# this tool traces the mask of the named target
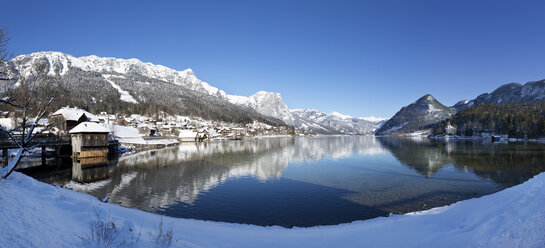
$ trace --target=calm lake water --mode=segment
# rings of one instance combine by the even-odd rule
[[[471,141],[447,143],[425,139],[394,138],[365,136],[286,138],[194,144],[185,144],[169,148],[124,155],[114,160],[106,161],[92,160],[74,164],[72,169],[60,169],[53,173],[35,173],[31,175],[43,181],[54,183],[102,198],[108,196],[109,202],[174,217],[263,225],[302,226],[329,225],[386,216],[390,213],[403,213],[447,205],[462,200],[493,193],[508,187],[522,183],[545,169],[545,145],[532,143],[496,144],[483,144]]]

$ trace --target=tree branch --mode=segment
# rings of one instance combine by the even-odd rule
[[[1,99],[0,98],[0,103],[8,104],[9,105],[20,108],[26,109],[29,107],[25,106],[19,104],[13,103],[17,100],[15,98],[11,97],[5,97]]]
[[[20,144],[17,140],[12,134],[14,130],[18,130],[16,129],[5,130],[4,128],[0,127],[0,130],[7,135],[8,135],[8,136],[19,148],[23,148],[22,144]]]

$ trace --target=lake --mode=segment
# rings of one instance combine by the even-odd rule
[[[261,225],[300,226],[330,225],[368,219],[395,213],[404,213],[444,206],[458,201],[490,194],[521,183],[545,170],[545,145],[534,143],[520,143],[500,144],[471,141],[443,142],[420,138],[405,138],[362,136],[336,136],[328,137],[275,138],[243,141],[231,141],[182,145],[168,148],[123,155],[113,160],[87,160],[74,163],[71,169],[59,169],[54,173],[48,172],[30,173],[35,177],[43,181],[60,185],[101,198],[108,196],[111,203],[174,217]]]

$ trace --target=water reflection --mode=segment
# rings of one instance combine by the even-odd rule
[[[431,177],[439,170],[447,165],[451,165],[462,171],[470,171],[481,178],[493,180],[496,183],[504,187],[509,187],[524,182],[534,175],[545,170],[545,153],[543,153],[544,145],[536,143],[513,143],[509,144],[501,143],[484,143],[477,141],[444,142],[427,139],[393,138],[383,138],[378,140],[386,148],[402,163],[414,169],[420,174],[427,177]]]
[[[161,150],[148,151],[121,157],[118,162],[118,168],[110,173],[112,182],[100,189],[93,189],[92,194],[102,197],[107,195],[113,200],[123,205],[150,210],[165,207],[179,201],[190,204],[194,202],[199,195],[219,185],[230,178],[252,177],[264,181],[277,179],[281,177],[284,170],[290,161],[301,163],[320,160],[327,157],[337,159],[355,154],[374,154],[384,152],[380,147],[378,142],[369,142],[368,138],[360,137],[360,142],[354,142],[352,138],[341,137],[334,140],[326,138],[296,139],[274,139],[196,144],[186,144]],[[138,182],[131,183],[131,187],[126,187],[130,182],[128,178],[124,179],[122,175],[129,172],[138,172],[129,178]]]
[[[108,161],[107,157],[94,157],[92,158],[82,158],[78,160],[73,162],[72,169],[72,180],[82,183],[92,182],[100,180],[107,179],[109,175]]]
[[[307,226],[321,224],[332,224],[375,217],[392,212],[400,213],[436,207],[469,198],[492,193],[506,187],[518,184],[544,170],[543,144],[483,144],[472,142],[441,142],[424,139],[409,139],[341,136],[337,137],[289,138],[190,144],[122,156],[116,161],[81,161],[73,165],[71,178],[53,178],[50,182],[72,186],[80,182],[75,189],[100,197],[109,196],[111,202],[172,216],[267,225],[271,224]],[[84,184],[97,179],[98,183]]]

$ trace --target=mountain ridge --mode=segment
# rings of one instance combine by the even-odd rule
[[[528,102],[536,102],[545,101],[545,79],[541,80],[528,82],[524,84],[513,82],[504,84],[500,86],[493,91],[489,93],[484,93],[472,100],[467,101],[465,104],[455,104],[456,108],[460,111],[461,110],[466,109],[472,106],[482,104],[500,104],[505,103]]]
[[[259,91],[250,97],[231,95],[199,79],[191,68],[179,71],[164,66],[142,61],[134,58],[127,59],[110,57],[99,57],[95,55],[77,57],[60,52],[50,51],[19,55],[8,62],[9,73],[21,75],[27,80],[54,80],[55,87],[71,98],[64,99],[69,104],[79,106],[89,106],[100,105],[96,111],[120,111],[110,106],[103,106],[105,102],[120,104],[132,111],[142,111],[143,106],[132,106],[154,104],[153,108],[171,112],[176,109],[175,105],[184,105],[181,110],[173,112],[216,118],[227,121],[231,120],[248,121],[257,119],[274,124],[288,125],[300,128],[310,125],[318,127],[315,131],[322,134],[355,133],[363,133],[360,131],[336,130],[335,127],[325,126],[297,117],[292,114],[279,93]],[[356,122],[367,121],[373,124],[373,119],[359,118]],[[258,113],[243,114],[249,109],[253,110]],[[237,112],[232,119],[228,114],[233,112]],[[213,110],[218,104],[221,111]],[[355,120],[344,118],[348,123]],[[337,116],[349,117],[338,113]],[[145,111],[152,113],[153,109]],[[349,124],[343,124],[344,128]]]
[[[378,130],[375,132],[378,135],[407,134],[432,128],[432,126],[444,120],[449,118],[456,113],[456,109],[444,105],[437,100],[430,94],[426,94],[413,103],[402,108]]]
[[[56,94],[63,107],[67,104],[77,106],[90,108],[96,111],[106,111],[112,113],[128,111],[138,113],[155,114],[159,112],[167,112],[171,114],[192,115],[223,121],[244,123],[258,121],[273,125],[287,125],[276,117],[265,116],[253,109],[231,103],[224,97],[224,92],[198,79],[192,70],[177,71],[164,66],[147,63],[134,59],[101,58],[93,55],[77,57],[59,52],[38,52],[30,54],[20,55],[7,62],[7,69],[10,75],[21,76],[17,82],[11,82],[10,88],[18,87],[23,82],[40,82]]]
[[[302,130],[309,131],[317,129],[321,129],[331,134],[345,134],[354,135],[371,134],[383,124],[383,120],[373,122],[360,117],[361,118],[356,118],[336,112],[329,114],[313,109],[291,109],[290,111],[296,118],[299,123],[299,128]]]

